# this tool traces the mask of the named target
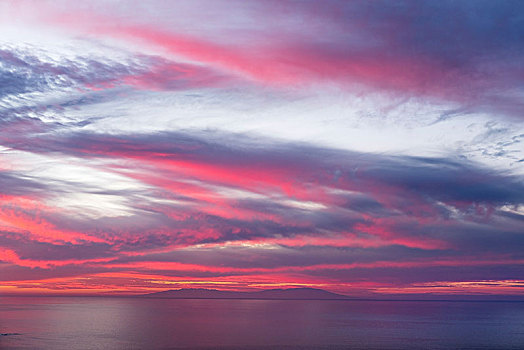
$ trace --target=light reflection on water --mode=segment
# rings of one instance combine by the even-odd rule
[[[0,302],[0,333],[19,333],[0,337],[0,349],[206,349],[452,349],[524,349],[524,303],[514,302],[431,302],[304,300],[185,300],[168,299],[55,297],[25,298],[1,297]]]

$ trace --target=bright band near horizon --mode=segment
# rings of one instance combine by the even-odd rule
[[[308,287],[356,297],[385,297],[396,295],[524,295],[524,18],[524,2],[515,1],[122,1],[7,1],[0,2],[0,294],[133,295],[185,288],[251,291],[279,288]]]

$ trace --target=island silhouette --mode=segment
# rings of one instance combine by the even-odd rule
[[[349,296],[338,294],[315,288],[300,288],[278,289],[273,289],[249,292],[229,291],[210,289],[197,288],[193,289],[186,289],[170,290],[142,295],[142,297],[155,298],[186,299],[278,299],[285,299],[289,300],[293,299],[306,300],[331,300],[350,299]]]

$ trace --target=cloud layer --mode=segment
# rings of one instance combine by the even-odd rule
[[[415,293],[522,295],[524,192],[522,98],[523,21],[519,2],[462,2],[323,2],[238,2],[231,10],[236,16],[224,17],[226,3],[198,1],[190,5],[158,2],[122,9],[107,1],[75,6],[67,2],[24,2],[3,4],[7,14],[0,46],[0,293],[136,293],[193,286],[240,290],[296,286],[315,286],[342,293],[364,296]]]

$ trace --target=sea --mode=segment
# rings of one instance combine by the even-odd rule
[[[107,297],[0,297],[0,349],[105,349],[348,349],[524,349],[524,302],[438,301],[290,300],[158,299]]]

